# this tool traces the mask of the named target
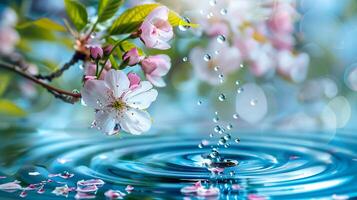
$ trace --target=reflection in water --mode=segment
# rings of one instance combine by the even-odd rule
[[[265,134],[247,133],[232,134],[232,137],[239,137],[241,141],[233,144],[228,148],[219,149],[221,156],[225,158],[224,162],[210,163],[216,167],[228,167],[227,173],[222,173],[212,180],[212,175],[202,163],[209,147],[197,148],[197,144],[201,142],[203,135],[187,134],[165,135],[116,138],[93,135],[81,138],[76,131],[69,131],[65,133],[58,131],[49,132],[39,131],[40,132],[10,134],[2,140],[1,153],[0,184],[11,182],[14,188],[11,192],[0,187],[0,197],[16,198],[20,195],[30,198],[42,197],[47,199],[65,197],[89,198],[124,197],[141,197],[146,196],[160,198],[175,197],[179,198],[186,197],[196,198],[195,194],[188,192],[182,192],[182,188],[193,189],[199,184],[212,186],[219,189],[219,196],[214,198],[249,199],[278,199],[345,198],[357,196],[356,174],[357,170],[357,140],[353,133],[348,131],[337,133],[333,141],[326,145],[323,133],[284,133],[270,132]],[[206,194],[211,191],[201,189],[194,192]],[[20,191],[16,187],[28,188]],[[17,180],[22,182],[12,182]]]

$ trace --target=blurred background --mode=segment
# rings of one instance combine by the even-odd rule
[[[357,2],[352,0],[284,1],[272,1],[268,8],[264,1],[255,1],[254,5],[248,5],[243,9],[251,9],[260,15],[246,16],[236,16],[238,20],[234,21],[235,6],[229,1],[198,1],[193,4],[185,0],[162,1],[162,3],[172,8],[193,22],[200,24],[200,28],[194,30],[181,27],[176,30],[176,36],[172,44],[173,48],[167,52],[172,58],[173,67],[166,79],[168,86],[159,90],[159,97],[150,109],[154,119],[154,129],[184,128],[187,123],[193,123],[204,127],[211,126],[215,112],[219,113],[220,120],[232,123],[237,130],[245,129],[314,130],[327,130],[332,132],[340,128],[355,128],[356,124],[357,59],[357,37]],[[44,90],[10,73],[1,70],[0,83],[11,82],[2,92],[1,98],[12,100],[21,111],[10,112],[2,107],[0,111],[0,128],[5,129],[11,127],[27,127],[59,129],[72,128],[88,129],[93,117],[92,110],[79,104],[68,105],[53,97]],[[18,32],[19,38],[16,43],[16,52],[25,55],[42,72],[50,72],[59,67],[73,55],[73,41],[70,35],[54,33],[31,27],[21,28],[14,26],[14,30]],[[29,0],[23,1],[3,0],[0,5],[3,21],[12,21],[8,10],[10,6],[16,13],[11,17],[17,18],[17,25],[26,20],[47,17],[62,24],[65,17],[63,1]],[[53,84],[70,91],[81,89],[82,65],[79,64],[69,70]],[[279,35],[273,23],[274,13],[278,13],[285,10],[282,14],[291,19],[276,27],[286,26],[285,35]],[[202,66],[207,65],[204,57],[206,52],[211,58],[209,65],[217,64],[218,68],[211,66],[211,72],[205,72]],[[89,8],[89,13],[94,15],[97,1],[84,1]],[[209,53],[207,49],[221,49],[225,51],[237,53],[217,54],[213,52]],[[208,29],[216,26],[213,21],[223,21],[228,27],[217,25],[217,30]],[[130,7],[144,1],[128,1],[124,7]],[[252,41],[244,45],[239,40]],[[222,102],[218,97],[223,94],[225,98]],[[253,47],[245,51],[242,46]],[[289,30],[289,23],[292,23],[293,30]],[[233,29],[239,26],[238,32]],[[280,37],[285,41],[277,41]],[[225,56],[226,60],[219,59]]]

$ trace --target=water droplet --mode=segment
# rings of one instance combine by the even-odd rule
[[[226,100],[226,96],[222,93],[223,94],[220,94],[218,98],[220,102],[221,101],[225,101]]]
[[[226,148],[228,148],[230,146],[227,142],[224,146]]]
[[[224,136],[224,139],[228,141],[229,140],[231,139],[231,135],[229,134],[228,134]]]
[[[222,137],[219,139],[219,145],[223,145],[226,144],[227,141]]]
[[[220,132],[221,131],[221,127],[217,125],[217,126],[214,127],[214,131],[216,132]]]
[[[239,94],[243,92],[245,90],[241,87],[240,86],[237,90],[238,95]]]
[[[217,49],[214,53],[217,55],[220,53]]]
[[[240,85],[240,81],[238,79],[235,83],[236,85]]]
[[[184,23],[179,25],[179,30],[183,31],[183,32],[188,30],[188,29],[191,27],[184,24],[189,23],[191,23],[190,19],[186,17],[185,17],[182,19],[186,22]]]
[[[244,65],[242,64],[240,64],[240,68],[244,68]]]
[[[220,35],[217,37],[217,41],[220,43],[224,43],[226,41],[226,37],[224,35]]]
[[[239,115],[238,114],[234,114],[233,117],[234,119],[238,119],[239,117]]]
[[[215,111],[215,115],[218,115],[218,111]]]
[[[187,62],[188,61],[188,57],[184,57],[182,58],[183,62]]]
[[[240,139],[238,138],[234,140],[236,141],[234,142],[239,143],[240,141]]]
[[[256,106],[258,102],[258,100],[256,99],[252,99],[250,102],[251,107],[252,106]]]
[[[210,133],[209,136],[211,139],[213,137],[213,133]]]
[[[198,106],[202,105],[202,101],[200,100],[198,100],[197,103],[197,105],[200,105]]]
[[[218,71],[220,68],[220,66],[215,66],[214,69],[214,71]]]
[[[213,122],[216,123],[220,120],[219,119],[217,116],[213,118]]]
[[[222,75],[221,73],[218,77],[221,79],[225,78],[224,77],[223,73]]]
[[[222,16],[223,15],[226,15],[228,13],[227,9],[223,8],[222,8],[220,12]]]
[[[230,130],[234,127],[233,126],[232,124],[228,124],[227,127],[228,130]]]
[[[203,58],[206,62],[210,61],[211,59],[211,55],[207,54],[205,54]]]
[[[235,172],[234,171],[230,171],[230,176],[234,176],[235,174]]]
[[[217,1],[215,0],[210,0],[209,3],[211,6],[215,6],[217,3]]]
[[[201,142],[199,145],[198,143],[198,148],[202,149],[203,148],[203,144]]]
[[[80,92],[78,89],[74,89],[73,88],[72,93],[77,94],[81,93]]]

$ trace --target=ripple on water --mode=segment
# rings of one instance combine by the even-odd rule
[[[24,150],[20,148],[15,160],[4,162],[5,158],[0,158],[6,167],[0,168],[0,176],[7,178],[0,179],[0,183],[12,181],[16,179],[27,184],[34,183],[46,179],[52,174],[58,175],[52,179],[64,182],[73,188],[80,179],[101,179],[106,183],[99,191],[103,192],[111,190],[115,191],[124,190],[127,185],[132,185],[135,189],[130,195],[162,197],[181,197],[186,195],[179,191],[185,186],[193,185],[197,181],[210,179],[212,175],[202,163],[204,159],[201,155],[206,154],[209,148],[198,148],[197,144],[201,142],[203,135],[181,134],[179,138],[172,135],[114,138],[74,138],[62,133],[49,132],[29,134],[25,136],[29,140],[34,141]],[[357,179],[355,175],[357,171],[357,141],[352,132],[342,132],[337,134],[334,140],[329,143],[324,143],[324,133],[283,133],[271,132],[264,135],[252,133],[231,134],[240,137],[240,144],[234,143],[228,148],[220,148],[220,153],[224,158],[238,161],[240,165],[230,168],[228,172],[215,179],[215,185],[221,189],[220,195],[239,199],[243,199],[258,195],[265,198],[288,199],[332,198],[341,196],[346,197],[356,197],[357,185]],[[58,198],[50,192],[59,185],[53,184],[46,184],[47,189],[41,194],[35,193],[30,195],[47,195],[47,199]],[[5,142],[1,150],[21,145],[25,138]],[[66,179],[59,177],[65,171],[75,176]],[[233,184],[237,191],[224,190],[227,184]],[[12,197],[18,193],[10,193],[0,192],[0,195]]]

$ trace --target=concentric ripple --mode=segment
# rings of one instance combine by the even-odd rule
[[[75,174],[72,179],[66,180],[68,185],[75,185],[78,180],[96,178],[101,179],[107,184],[98,192],[102,193],[109,189],[123,190],[127,185],[132,185],[135,189],[131,196],[147,196],[161,198],[181,198],[186,196],[179,191],[182,187],[191,185],[200,180],[208,180],[212,178],[212,174],[204,167],[200,163],[202,159],[201,155],[209,153],[210,148],[197,148],[204,136],[192,133],[188,134],[180,133],[167,135],[163,134],[147,136],[115,138],[100,137],[94,133],[90,133],[92,137],[76,137],[76,131],[59,132],[55,131],[39,131],[31,134],[28,133],[6,140],[0,150],[5,153],[8,149],[17,150],[15,155],[0,154],[1,162],[0,175],[6,176],[8,181],[16,179],[29,184],[44,179],[50,174],[66,171]],[[222,192],[218,198],[246,199],[249,194],[256,194],[267,199],[311,199],[352,198],[357,196],[357,135],[352,131],[344,131],[338,132],[333,140],[328,143],[323,132],[297,133],[288,133],[272,131],[258,134],[253,132],[231,134],[242,141],[238,144],[233,144],[228,148],[221,148],[220,153],[224,158],[237,160],[240,165],[226,170],[234,171],[233,175],[226,173],[215,180],[224,187],[230,181],[240,185],[241,189],[235,192]],[[41,195],[47,199],[56,198],[50,190]],[[39,171],[41,176],[29,176],[28,171]],[[0,196],[13,197],[17,194],[0,192]],[[211,143],[218,142],[212,139]],[[34,193],[33,198],[39,195]],[[0,178],[0,183],[5,182]]]

